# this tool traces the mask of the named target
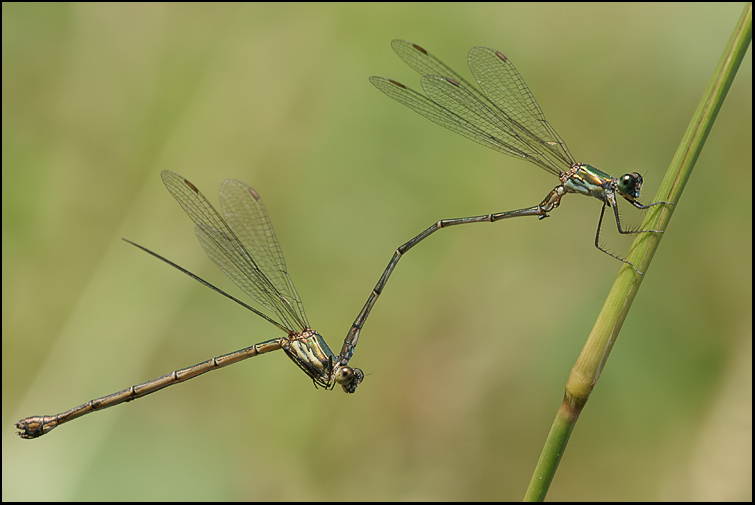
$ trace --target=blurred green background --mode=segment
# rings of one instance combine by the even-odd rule
[[[391,51],[390,40],[401,37],[421,44],[465,76],[467,50],[479,44],[502,50],[512,59],[575,157],[616,175],[635,170],[645,174],[644,202],[651,200],[744,7],[740,4],[446,4],[184,5],[3,4],[2,332],[3,500],[518,500],[522,497],[563,394],[564,383],[621,264],[592,247],[600,203],[570,195],[548,221],[526,219],[456,228],[438,233],[403,258],[368,321],[352,363],[369,374],[354,396],[319,390],[281,353],[262,356],[129,404],[85,417],[35,441],[17,439],[12,423],[28,415],[52,414],[168,372],[280,335],[274,327],[124,242],[122,236],[151,248],[231,292],[240,293],[208,259],[194,237],[192,224],[163,186],[158,173],[165,168],[186,176],[214,202],[221,180],[238,177],[262,194],[310,321],[336,351],[396,247],[438,219],[490,213],[535,205],[558,183],[550,174],[446,131],[382,95],[367,82],[370,75],[389,76],[418,89],[420,78]],[[550,500],[751,500],[752,68],[748,53],[600,380],[580,420],[549,493]],[[624,254],[631,244],[606,225],[608,246]],[[625,218],[638,224],[643,215],[624,206]]]

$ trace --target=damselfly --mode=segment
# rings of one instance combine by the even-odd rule
[[[276,317],[270,317],[143,246],[127,241],[255,313],[286,333],[285,337],[276,338],[176,371],[155,379],[91,401],[57,415],[28,417],[16,423],[21,438],[35,438],[45,434],[60,425],[92,412],[133,400],[200,375],[264,353],[282,349],[294,363],[310,377],[316,387],[331,389],[338,383],[346,393],[353,393],[365,376],[360,369],[347,366],[355,345],[343,346],[349,349],[349,358],[334,355],[322,337],[309,326],[301,300],[288,274],[283,256],[269,217],[261,198],[253,188],[239,181],[230,179],[223,182],[219,191],[222,216],[191,182],[170,171],[162,171],[162,179],[169,191],[195,223],[195,233],[205,251],[221,270],[248,295],[263,307],[274,313]]]
[[[392,47],[407,64],[422,75],[421,83],[427,97],[392,79],[374,76],[369,79],[380,91],[438,124],[497,151],[526,160],[559,178],[560,182],[540,203],[533,207],[479,216],[440,220],[398,248],[374,289],[358,321],[363,322],[399,260],[407,251],[436,231],[450,226],[470,223],[493,222],[514,217],[526,216],[549,217],[548,213],[558,207],[563,196],[571,192],[594,197],[603,202],[594,245],[601,251],[631,266],[638,274],[643,275],[630,262],[604,249],[600,244],[600,230],[606,207],[612,207],[620,234],[662,233],[662,230],[631,230],[622,228],[617,205],[617,193],[639,210],[660,204],[672,204],[662,201],[644,205],[637,201],[644,180],[638,172],[631,172],[616,178],[589,165],[576,162],[562,139],[546,120],[540,107],[516,68],[503,53],[484,47],[474,47],[468,54],[468,64],[482,92],[422,47],[403,40],[393,40]],[[359,333],[359,328],[352,327],[351,333]]]

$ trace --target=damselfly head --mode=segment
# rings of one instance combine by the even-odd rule
[[[625,198],[631,200],[639,197],[641,188],[643,183],[643,177],[638,173],[634,172],[625,174],[618,178],[616,188],[619,193]]]
[[[337,383],[340,384],[346,393],[354,393],[358,385],[361,383],[364,378],[364,373],[358,368],[353,368],[346,366],[337,365],[334,374],[334,378]]]

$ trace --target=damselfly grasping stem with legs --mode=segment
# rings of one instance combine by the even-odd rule
[[[638,275],[643,275],[632,263],[604,249],[600,243],[600,231],[606,207],[612,208],[619,234],[662,233],[662,230],[630,230],[622,227],[617,204],[617,194],[639,209],[670,203],[662,201],[644,205],[638,201],[643,180],[639,173],[631,172],[616,178],[589,165],[576,162],[562,139],[548,122],[525,82],[512,63],[503,53],[484,47],[474,47],[468,54],[468,64],[482,92],[434,56],[418,45],[402,40],[393,40],[392,47],[407,64],[422,75],[421,83],[426,95],[419,93],[392,79],[374,76],[369,79],[380,91],[438,124],[481,144],[508,155],[521,158],[558,177],[560,182],[539,204],[527,208],[478,216],[439,220],[397,249],[350,332],[341,354],[348,354],[348,344],[356,342],[362,325],[402,255],[436,231],[451,226],[471,223],[490,222],[521,216],[549,217],[549,212],[558,207],[563,196],[572,193],[595,197],[603,203],[595,239],[595,246],[605,253],[631,266]]]

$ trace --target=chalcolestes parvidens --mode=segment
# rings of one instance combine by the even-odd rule
[[[380,294],[402,255],[436,231],[451,226],[471,223],[490,222],[521,216],[549,217],[548,213],[558,207],[563,196],[572,193],[595,197],[603,203],[596,233],[595,246],[605,253],[629,265],[641,276],[640,271],[627,260],[609,252],[600,245],[600,231],[606,207],[612,208],[620,234],[659,233],[663,230],[631,230],[622,228],[617,205],[617,194],[639,209],[672,202],[655,202],[644,206],[638,199],[644,178],[638,173],[633,171],[616,178],[589,165],[576,162],[562,139],[547,121],[540,107],[518,71],[504,53],[483,47],[474,47],[468,54],[468,64],[482,92],[434,56],[418,45],[399,39],[392,41],[393,50],[411,67],[422,75],[421,83],[425,96],[392,79],[374,76],[369,81],[383,93],[436,123],[476,142],[505,154],[523,159],[558,177],[561,182],[539,204],[528,208],[478,216],[439,220],[397,249],[374,289],[363,311],[365,317]],[[358,336],[359,327],[350,331]]]
[[[309,326],[302,303],[288,274],[282,252],[263,202],[257,192],[251,187],[237,180],[227,179],[219,188],[222,216],[193,184],[179,175],[169,171],[163,171],[161,177],[167,188],[195,223],[195,233],[206,253],[229,278],[254,300],[276,315],[271,317],[248,305],[163,257],[133,242],[128,242],[163,261],[217,292],[233,300],[285,332],[286,336],[273,339],[181,369],[155,379],[91,401],[57,415],[28,417],[16,423],[20,436],[27,439],[42,436],[58,426],[87,414],[136,399],[203,374],[261,354],[282,349],[294,363],[310,377],[316,387],[331,389],[338,383],[346,393],[353,393],[365,376],[360,369],[347,366],[356,342],[344,342],[344,349],[349,349],[349,357],[335,355],[321,336]]]

